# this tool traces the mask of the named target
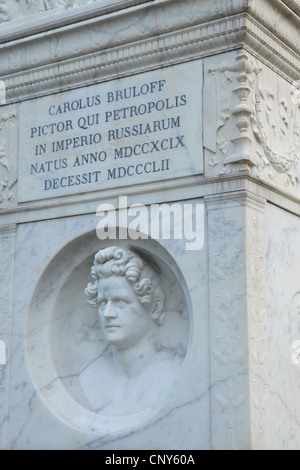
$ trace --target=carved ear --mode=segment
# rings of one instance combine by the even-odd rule
[[[156,298],[154,301],[153,307],[151,315],[151,318],[155,321],[160,325],[162,325],[164,321],[165,316],[163,300],[160,298]]]

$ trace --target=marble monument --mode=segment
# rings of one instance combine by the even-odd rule
[[[159,339],[159,325],[163,324],[165,315],[164,306],[164,294],[160,286],[160,282],[154,271],[150,267],[145,266],[140,257],[125,248],[109,246],[96,254],[92,272],[93,282],[89,283],[86,289],[86,293],[92,306],[98,307],[101,328],[106,341],[112,346],[112,351],[103,355],[99,359],[85,367],[80,373],[79,381],[89,400],[95,409],[113,415],[128,414],[142,410],[161,397],[170,389],[179,365],[182,361],[182,356],[174,351],[162,346]]]
[[[293,0],[0,0],[0,448],[4,450],[154,450],[159,451],[300,449],[300,136],[300,2]]]

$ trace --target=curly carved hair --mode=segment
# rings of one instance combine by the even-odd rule
[[[147,305],[151,303],[159,305],[152,314],[152,318],[160,325],[164,323],[165,313],[163,306],[164,304],[164,294],[160,285],[160,280],[152,268],[148,264],[143,261],[141,257],[129,249],[122,247],[112,246],[103,249],[97,252],[94,258],[94,263],[91,270],[92,281],[90,281],[85,289],[85,293],[88,299],[88,303],[94,307],[98,307],[98,280],[102,278],[107,278],[113,276],[125,276],[132,286],[141,304]]]

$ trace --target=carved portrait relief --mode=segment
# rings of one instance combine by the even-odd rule
[[[155,240],[137,240],[128,245],[120,241],[101,242],[100,247],[92,232],[69,243],[53,258],[44,272],[35,290],[28,317],[27,334],[28,363],[36,388],[46,405],[64,422],[85,432],[103,433],[122,431],[150,418],[155,411],[164,407],[180,379],[183,364],[187,354],[190,335],[190,302],[186,285],[179,269],[169,253]]]
[[[89,401],[94,408],[113,415],[132,413],[141,410],[160,398],[172,383],[178,367],[184,358],[179,353],[168,349],[161,344],[159,332],[160,327],[163,323],[166,314],[164,306],[165,294],[162,289],[160,280],[154,269],[137,254],[125,247],[111,246],[97,252],[92,269],[92,280],[87,286],[85,292],[89,302],[92,306],[97,308],[102,332],[109,347],[107,351],[81,371],[79,381]]]

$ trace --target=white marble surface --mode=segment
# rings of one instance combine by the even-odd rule
[[[16,231],[16,224],[0,229],[0,315],[1,327],[0,331],[1,349],[0,372],[0,442],[1,449],[6,449],[6,424],[9,382],[11,357],[11,333],[13,292],[13,272],[14,264],[12,261],[14,257],[14,251]]]
[[[19,111],[19,133],[18,198],[19,202],[40,200],[110,188],[143,184],[159,180],[165,180],[203,173],[202,142],[202,135],[199,131],[202,127],[202,96],[202,60],[137,75],[94,85],[21,103]]]
[[[184,359],[186,352],[185,337],[179,345],[165,346],[161,333],[162,327],[165,321],[165,316],[169,316],[169,339],[178,335],[178,328],[181,332],[187,322],[184,304],[178,295],[177,305],[183,308],[175,313],[167,311],[166,294],[170,292],[175,301],[175,292],[180,290],[180,286],[173,286],[174,281],[166,291],[162,287],[164,281],[170,281],[166,272],[158,277],[157,268],[152,267],[143,257],[128,246],[120,246],[111,244],[96,253],[92,270],[92,277],[85,290],[89,303],[97,310],[102,336],[106,346],[104,352],[81,369],[79,375],[79,383],[93,410],[102,415],[119,416],[139,413],[161,399],[174,387],[179,368]],[[182,321],[182,325],[175,326],[176,321],[174,318],[176,314]],[[148,261],[153,263],[155,258],[148,253]]]
[[[299,339],[299,319],[299,200],[299,11],[292,0],[215,0],[160,0],[131,7],[130,0],[120,10],[118,1],[51,3],[10,0],[0,2],[0,45],[1,84],[7,104],[0,109],[0,291],[1,339],[6,345],[6,364],[0,364],[0,446],[4,449],[249,449],[300,449],[299,367],[294,358],[293,343]],[[161,395],[134,409],[102,410],[97,395],[88,393],[90,375],[80,382],[80,375],[108,351],[96,311],[87,305],[84,293],[94,254],[109,242],[97,239],[96,232],[98,203],[115,203],[123,189],[129,204],[147,204],[169,202],[205,204],[205,245],[197,251],[189,251],[182,239],[138,240],[131,243],[148,254],[160,266],[163,286],[167,293],[166,320],[159,330],[162,346],[182,356],[171,382],[163,385]],[[80,90],[100,86],[106,93],[132,81],[167,74],[178,97],[185,70],[184,82],[190,105],[181,107],[185,118],[184,130],[193,144],[182,152],[174,152],[172,180],[161,177],[92,188],[90,192],[63,191],[47,200],[25,175],[32,150],[22,132],[46,117],[36,104],[57,105],[65,97],[80,97]],[[133,387],[137,397],[146,397],[144,390]],[[141,389],[150,377],[141,379]],[[123,390],[132,385],[123,382]]]
[[[205,175],[215,176],[225,174],[231,174],[245,169],[253,176],[284,191],[299,197],[300,193],[299,175],[300,171],[300,141],[298,132],[299,110],[299,84],[296,80],[291,82],[282,77],[261,61],[249,54],[240,51],[224,54],[220,56],[208,58],[204,61],[204,115],[208,117],[204,121]],[[243,124],[244,117],[247,123]]]
[[[299,300],[300,252],[299,237],[300,223],[299,218],[290,213],[285,213],[275,206],[268,205],[266,209],[265,225],[266,235],[266,296],[267,318],[267,361],[269,374],[268,383],[268,399],[265,405],[265,413],[263,422],[265,437],[266,447],[270,449],[279,449],[300,450],[300,406],[299,402],[300,384],[300,365],[293,364],[292,357],[292,342],[300,340],[300,334],[298,326],[297,297]]]
[[[246,276],[247,254],[245,239],[247,215],[245,210],[244,199],[244,194],[239,197],[225,197],[221,195],[207,196],[206,201],[208,216],[208,227],[209,299],[210,337],[211,417],[211,448],[228,450],[245,449],[249,448],[251,440],[248,402],[249,397],[248,361],[247,338],[247,317],[241,313],[247,311],[247,280]]]
[[[7,447],[11,449],[58,448],[170,448],[209,448],[209,371],[207,357],[208,341],[207,302],[198,303],[199,292],[206,299],[205,250],[196,253],[187,251],[176,241],[163,241],[164,248],[155,241],[150,251],[173,277],[168,292],[173,293],[172,284],[177,283],[174,293],[168,296],[167,305],[171,312],[162,333],[163,340],[168,347],[175,347],[186,355],[178,371],[174,385],[154,404],[138,413],[121,416],[104,416],[90,409],[86,403],[77,381],[80,368],[98,356],[103,347],[96,312],[87,305],[84,293],[92,259],[99,246],[95,231],[96,216],[82,216],[19,226],[17,241],[16,274],[15,288],[17,292],[13,325],[13,351],[11,363],[11,374]],[[177,299],[181,289],[188,300],[183,302]],[[178,287],[178,276],[185,276],[180,279],[182,288]],[[30,273],[26,267],[30,257]],[[176,257],[176,264],[170,257]],[[24,270],[28,273],[25,279]]]
[[[297,217],[269,204],[265,207],[262,199],[247,196],[247,191],[239,195],[206,197],[208,216],[205,222],[208,232],[203,249],[197,252],[186,250],[182,240],[151,241],[147,247],[144,240],[135,241],[137,247],[148,250],[161,267],[166,290],[171,293],[167,302],[169,313],[161,337],[165,345],[175,349],[185,356],[172,387],[166,388],[161,398],[146,409],[121,416],[96,412],[87,401],[78,379],[81,369],[95,360],[107,346],[102,337],[96,311],[87,305],[84,292],[94,254],[99,248],[99,242],[95,229],[98,220],[95,215],[89,215],[23,224],[18,227],[16,246],[14,312],[12,328],[12,351],[9,363],[10,374],[7,428],[1,427],[7,449],[149,449],[268,448],[281,449],[299,448],[299,408],[297,399],[299,390],[299,368],[292,361],[291,344],[298,332],[298,310],[299,222]]]

